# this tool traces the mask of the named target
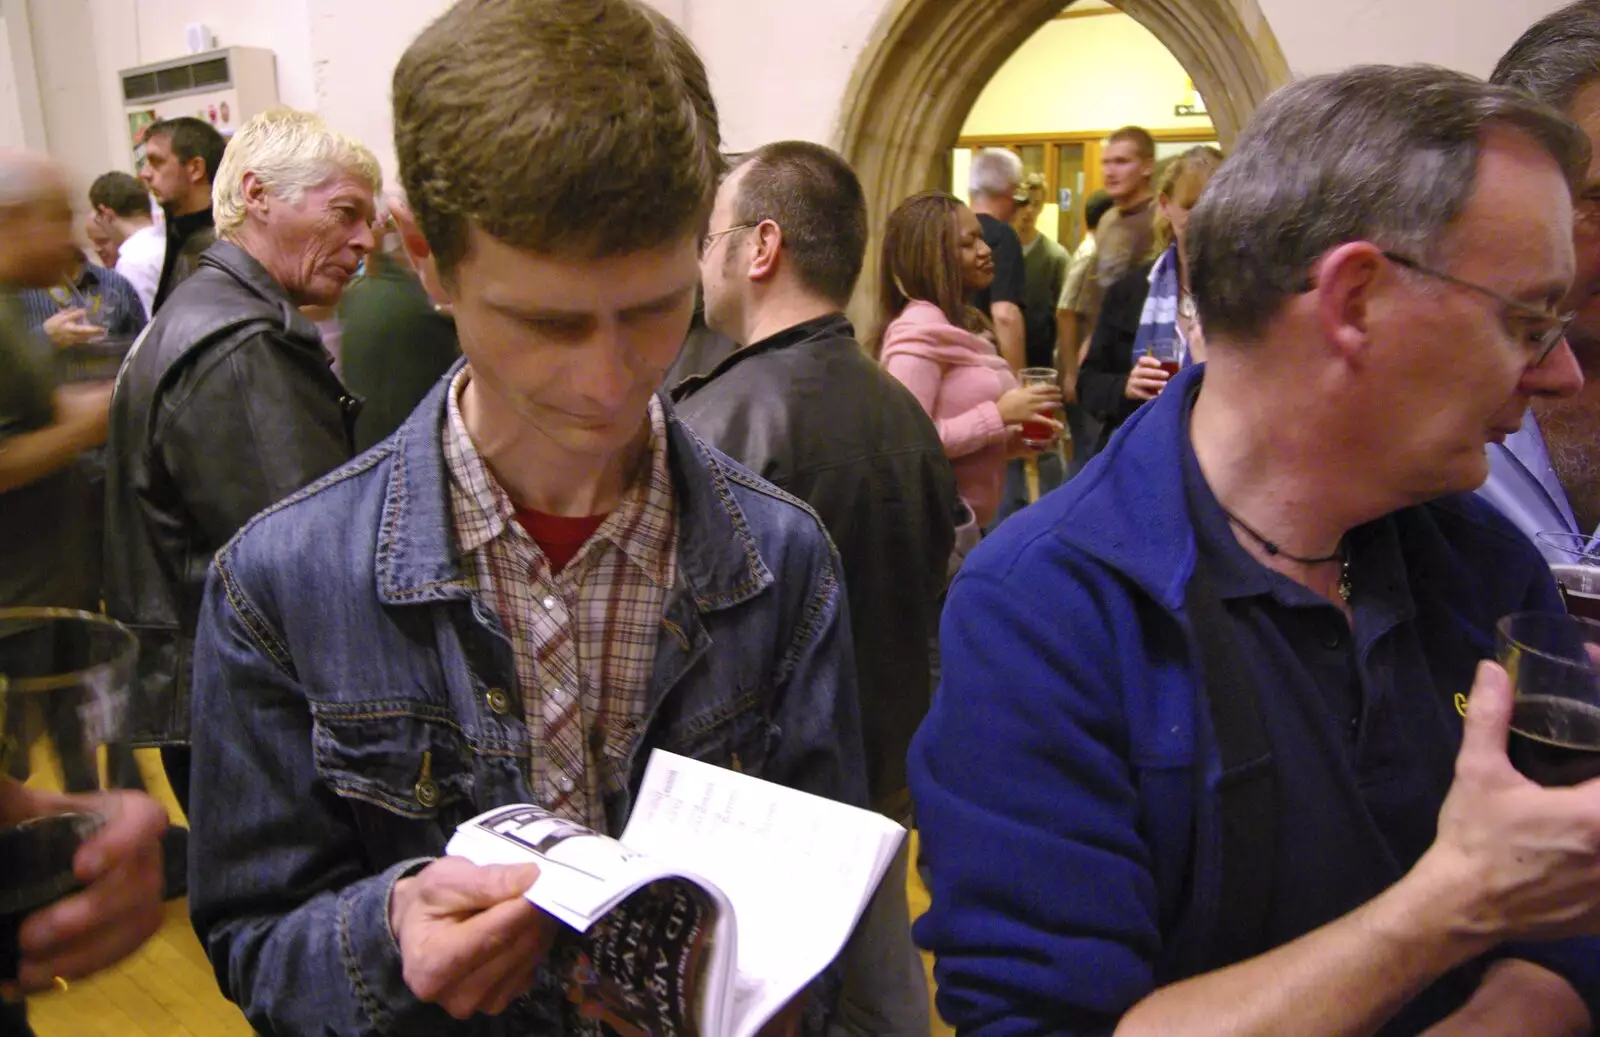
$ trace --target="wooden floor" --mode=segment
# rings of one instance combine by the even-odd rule
[[[87,980],[72,983],[68,991],[41,996],[30,1000],[30,1018],[38,1037],[249,1037],[253,1032],[237,1009],[223,997],[188,920],[186,902],[176,901],[167,904],[165,926],[142,950],[117,967]],[[154,753],[140,752],[140,764],[148,789],[164,803],[175,820],[182,819]],[[913,917],[928,909],[928,896],[914,868],[910,872],[908,892]],[[59,786],[59,771],[51,760],[37,759],[33,784]],[[953,1037],[954,1031],[934,1015],[933,1037]],[[924,965],[929,969],[931,991],[931,958],[924,954]]]

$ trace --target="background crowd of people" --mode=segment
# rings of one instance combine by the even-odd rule
[[[372,151],[309,113],[274,108],[225,139],[197,118],[155,123],[140,176],[108,171],[74,207],[62,170],[40,155],[0,154],[0,605],[100,612],[137,634],[139,661],[106,758],[62,753],[65,793],[28,788],[27,753],[14,754],[0,800],[6,822],[73,806],[107,818],[75,859],[82,891],[28,919],[0,1032],[28,1033],[22,996],[111,965],[155,931],[161,900],[182,896],[225,993],[261,1034],[600,1033],[550,966],[573,933],[522,898],[538,869],[476,866],[443,853],[455,825],[491,807],[524,801],[605,834],[623,830],[650,750],[670,750],[883,814],[921,833],[921,859],[904,846],[833,968],[763,1033],[928,1035],[932,1020],[918,944],[935,955],[939,1010],[960,1034],[1575,1034],[1600,1020],[1600,791],[1539,787],[1507,759],[1512,687],[1492,660],[1502,615],[1564,608],[1534,536],[1600,526],[1600,278],[1600,0],[1579,0],[1528,30],[1488,83],[1433,67],[1368,66],[1301,80],[1272,96],[1226,155],[1200,146],[1158,162],[1151,133],[1131,125],[1109,135],[1082,245],[1070,254],[1038,229],[1046,185],[1005,148],[972,157],[969,202],[932,190],[871,213],[855,171],[828,147],[791,140],[726,157],[706,69],[680,30],[637,0],[459,0],[412,43],[393,74],[398,184],[386,189]],[[156,748],[190,828],[172,827],[143,789],[135,748]],[[933,904],[914,929],[905,890],[918,870]],[[867,328],[845,315],[860,293],[876,303]],[[878,282],[856,291],[871,248]]]

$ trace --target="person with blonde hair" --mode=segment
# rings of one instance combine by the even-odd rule
[[[188,805],[189,675],[194,633],[209,559],[252,515],[313,481],[352,456],[351,426],[358,406],[332,371],[317,330],[299,307],[334,305],[374,244],[372,223],[382,174],[370,150],[310,114],[281,107],[254,117],[239,130],[225,152],[212,187],[212,211],[219,240],[202,255],[195,272],[175,288],[126,360],[113,397],[107,468],[105,591],[108,612],[140,633],[140,678],[122,742],[162,746],[169,778],[181,804]]]
[[[1156,184],[1157,211],[1153,226],[1153,253],[1155,264],[1149,276],[1149,286],[1132,352],[1143,360],[1152,342],[1176,335],[1181,345],[1183,367],[1205,360],[1204,345],[1188,280],[1184,237],[1189,214],[1210,178],[1223,163],[1223,152],[1211,146],[1197,146],[1176,157],[1163,170]]]
[[[1183,367],[1205,358],[1192,298],[1187,289],[1183,244],[1188,215],[1209,179],[1222,164],[1222,153],[1213,147],[1198,146],[1164,162],[1155,179],[1156,218],[1153,225],[1152,254],[1119,279],[1107,293],[1077,381],[1079,401],[1103,426],[1091,454],[1098,454],[1114,433],[1140,405],[1158,396],[1170,376],[1150,354],[1151,343],[1177,337]]]

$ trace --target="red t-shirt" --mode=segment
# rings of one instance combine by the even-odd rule
[[[606,519],[608,514],[574,517],[553,515],[515,506],[515,514],[518,522],[539,547],[548,560],[553,574],[561,572]]]

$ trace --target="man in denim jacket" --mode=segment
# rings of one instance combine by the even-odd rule
[[[452,304],[465,358],[390,440],[252,521],[216,558],[195,654],[192,916],[224,989],[263,1034],[558,1034],[575,1032],[544,959],[560,927],[520,898],[538,871],[437,860],[454,826],[489,806],[527,800],[602,831],[620,832],[651,748],[661,747],[860,806],[866,797],[847,611],[830,545],[814,514],[695,439],[656,391],[687,330],[698,278],[697,255],[721,165],[717,120],[702,65],[681,33],[635,0],[461,0],[413,43],[394,74],[397,155],[417,222],[402,229],[430,292]]]

